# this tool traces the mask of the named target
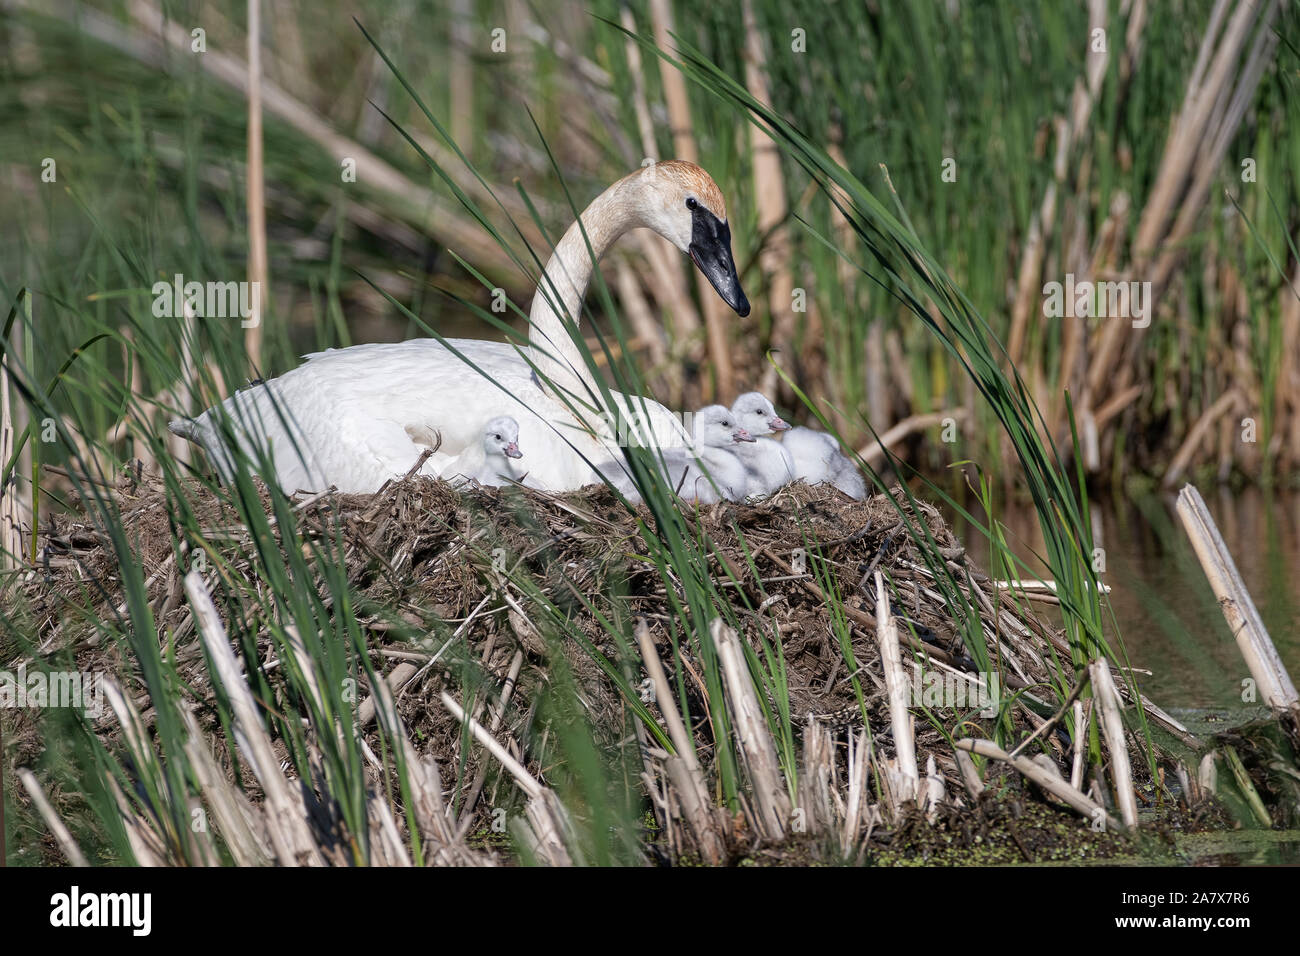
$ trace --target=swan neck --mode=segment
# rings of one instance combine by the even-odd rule
[[[533,299],[530,311],[530,348],[539,372],[556,386],[567,390],[580,401],[595,404],[600,392],[575,340],[581,325],[581,309],[596,263],[625,232],[645,224],[640,206],[640,193],[629,177],[614,184],[593,201],[567,230],[550,257]]]

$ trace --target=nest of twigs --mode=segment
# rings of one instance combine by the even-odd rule
[[[561,654],[597,738],[612,747],[636,731],[626,695],[596,662],[592,650],[619,664],[656,719],[663,721],[646,661],[628,655],[598,618],[633,622],[658,655],[699,758],[701,779],[709,777],[716,745],[703,662],[673,628],[674,570],[665,574],[647,557],[643,531],[655,527],[649,511],[631,514],[603,487],[557,495],[517,487],[456,489],[438,480],[408,477],[371,496],[328,494],[296,499],[297,547],[313,539],[340,544],[359,622],[367,630],[373,663],[392,685],[398,715],[427,755],[466,788],[492,759],[464,735],[461,719],[442,704],[442,694],[461,695],[464,661],[473,662],[488,682],[493,735],[542,784],[546,779],[545,737],[534,726],[537,699]],[[913,818],[979,804],[979,786],[963,768],[950,739],[992,735],[992,722],[973,701],[970,707],[914,707],[914,748],[923,798],[878,808],[876,791],[859,783],[852,815],[839,794],[853,791],[855,758],[890,773],[898,769],[875,580],[879,571],[890,584],[886,618],[900,636],[903,668],[937,669],[959,680],[982,680],[954,622],[955,616],[893,502],[884,495],[853,501],[833,489],[795,484],[757,505],[722,503],[686,515],[688,529],[707,543],[718,596],[730,605],[737,634],[758,654],[779,644],[786,674],[791,722],[799,729],[809,776],[826,778],[812,828],[837,830],[851,814],[855,839]],[[921,503],[903,508],[923,524],[980,618],[1004,693],[1018,694],[1009,714],[1014,738],[1039,737],[1027,755],[1051,763],[1068,781],[1078,748],[1061,721],[1044,715],[1055,673],[1050,658],[1070,659],[1065,633],[1000,590],[972,562],[935,507]],[[117,560],[104,531],[87,517],[62,516],[42,536],[43,565],[22,584],[35,641],[45,652],[72,647],[82,667],[110,669],[147,718],[149,705],[129,654],[102,641],[94,619],[113,619],[126,611]],[[166,490],[147,480],[127,480],[114,491],[123,524],[146,577],[148,598],[160,636],[168,635],[187,686],[212,695],[197,620],[183,581],[194,557],[179,540]],[[672,827],[690,814],[664,752],[641,742],[647,778],[664,782],[651,796],[671,852],[718,857],[739,847],[804,832],[765,823],[760,799],[742,807],[744,821],[729,821],[715,848],[689,826]],[[191,496],[207,546],[221,554],[221,571],[207,567],[206,584],[215,594],[231,593],[231,575],[252,588],[263,574],[259,553],[231,505],[196,489]],[[1136,790],[1155,799],[1142,741],[1130,738]],[[498,800],[494,795],[462,809],[458,832],[472,834]],[[260,660],[274,657],[270,633],[256,606],[241,624],[257,631]],[[562,615],[583,639],[556,640],[555,615]],[[764,771],[742,753],[750,787]],[[1104,806],[1110,799],[1094,775],[1094,798]]]

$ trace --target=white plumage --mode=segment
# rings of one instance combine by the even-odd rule
[[[735,453],[746,469],[747,477],[746,498],[762,498],[770,496],[794,479],[795,466],[791,454],[778,442],[766,437],[757,439],[752,445],[738,446]]]
[[[747,469],[747,497],[756,498],[769,496],[794,479],[795,469],[793,458],[783,445],[765,436],[787,430],[791,427],[777,414],[771,401],[763,393],[751,392],[740,396],[732,405],[731,411],[741,425],[757,438],[752,445],[737,446],[735,452]]]
[[[666,484],[684,500],[708,504],[723,500],[741,501],[747,494],[748,473],[735,452],[741,444],[754,442],[753,437],[737,422],[729,409],[720,405],[704,407],[694,415],[692,443],[688,446],[661,449],[656,453],[660,472]],[[641,499],[620,457],[607,463],[601,469],[617,489],[635,505]]]
[[[851,497],[860,500],[866,496],[865,481],[853,462],[841,452],[835,439],[830,434],[803,427],[795,427],[784,436],[782,443],[793,458],[795,477],[810,485],[829,483]]]
[[[510,416],[499,416],[488,421],[482,430],[482,442],[471,446],[442,470],[440,476],[457,485],[472,481],[484,486],[502,486],[513,480],[520,480],[526,477],[526,470],[513,464],[524,456],[518,445],[519,430],[517,422]]]
[[[577,342],[577,321],[595,262],[626,230],[648,226],[690,255],[725,300],[743,316],[750,310],[735,273],[721,193],[706,172],[692,164],[668,160],[634,172],[599,195],[558,243],[531,304],[529,347],[491,341],[417,339],[399,343],[362,345],[308,355],[305,364],[263,384],[241,390],[196,418],[171,422],[171,430],[203,446],[214,466],[227,481],[235,470],[226,434],[254,462],[266,454],[276,481],[286,493],[334,487],[343,492],[375,492],[386,480],[406,474],[427,447],[439,446],[420,471],[435,476],[480,439],[480,423],[502,415],[515,418],[529,456],[531,483],[548,490],[572,490],[596,480],[593,464],[618,452],[612,422],[620,411],[644,444],[683,444],[687,438],[676,416],[657,402],[614,394],[612,408],[606,407]],[[567,392],[581,411],[575,415],[560,397]]]

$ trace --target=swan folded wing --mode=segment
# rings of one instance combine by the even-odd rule
[[[228,415],[241,448],[254,459],[258,448],[270,453],[278,483],[287,491],[333,487],[348,491],[371,493],[392,477],[406,474],[425,449],[438,442],[438,451],[420,471],[435,475],[478,440],[477,429],[484,419],[507,414],[519,421],[522,447],[529,448],[528,484],[554,489],[577,488],[596,479],[591,463],[619,454],[620,438],[603,417],[594,419],[596,431],[577,421],[565,405],[539,387],[515,347],[507,343],[452,339],[458,357],[435,339],[414,339],[399,343],[381,343],[310,353],[303,365],[265,384],[237,392],[219,406]],[[626,423],[622,441],[683,443],[685,434],[677,417],[656,402],[616,395]],[[177,425],[204,448],[226,481],[233,475],[233,461],[220,436],[215,408],[191,423]]]
[[[759,498],[770,496],[795,478],[795,467],[793,458],[788,450],[780,443],[767,438],[759,438],[755,443],[748,445],[742,444],[735,450],[746,470],[747,480],[745,489],[746,497]]]
[[[795,475],[809,484],[815,484],[831,480],[833,469],[833,458],[838,452],[838,447],[828,434],[805,428],[796,428],[787,433],[783,440],[783,444],[792,457],[795,468]]]
[[[290,493],[298,489],[322,486],[324,475],[315,452],[324,438],[312,416],[301,416],[295,380],[285,377],[238,391],[194,420],[192,428],[192,439],[200,444],[224,481],[232,481],[236,462],[228,440],[233,438],[235,446],[255,468],[262,454],[268,457],[279,485]]]

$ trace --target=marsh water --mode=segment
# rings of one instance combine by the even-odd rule
[[[1248,672],[1174,510],[1175,495],[1154,495],[1093,500],[1094,535],[1106,556],[1102,581],[1110,586],[1109,602],[1114,618],[1107,633],[1118,632],[1132,667],[1151,673],[1137,675],[1145,692],[1160,705],[1194,724],[1215,723],[1255,709],[1242,695]],[[1204,497],[1286,667],[1295,678],[1300,671],[1300,493],[1252,489],[1211,491]],[[1000,516],[1012,547],[1034,567],[1040,567],[1031,555],[1042,553],[1042,540],[1032,508],[1022,507]],[[980,533],[967,526],[957,530],[979,565],[988,564],[988,543]]]
[[[1243,701],[1244,682],[1250,675],[1175,512],[1176,495],[1151,495],[1131,498],[1112,498],[1092,501],[1094,537],[1105,550],[1106,566],[1101,580],[1110,586],[1108,637],[1116,633],[1132,667],[1145,694],[1194,732],[1203,737],[1267,714],[1258,702]],[[1300,493],[1226,489],[1202,494],[1289,673],[1300,680]],[[1300,831],[1247,830],[1177,836],[1172,851],[1174,860],[1191,865],[1300,864]],[[1032,508],[1025,506],[1000,516],[1013,547],[1026,562],[1045,574],[1031,555],[1042,554],[1042,540]],[[958,533],[980,566],[988,566],[988,541],[974,528],[957,526]],[[1136,857],[1130,861],[1110,860],[1110,864],[1150,862]]]

